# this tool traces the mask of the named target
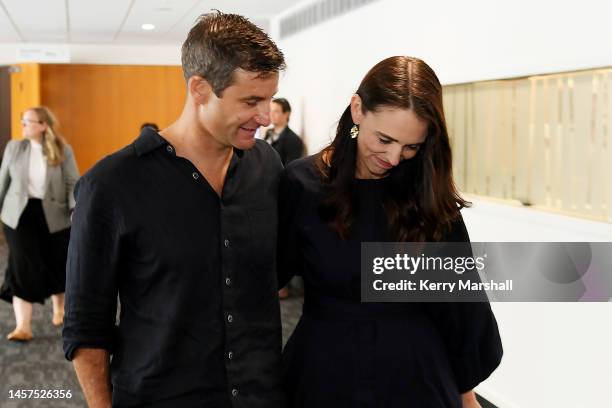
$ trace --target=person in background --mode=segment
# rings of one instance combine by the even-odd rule
[[[176,121],[159,133],[147,127],[133,143],[100,161],[80,179],[76,189],[76,205],[67,266],[66,315],[63,333],[65,357],[72,360],[89,407],[214,407],[283,408],[284,404],[280,375],[281,328],[275,269],[277,222],[277,194],[282,165],[275,151],[264,140],[254,138],[257,127],[269,125],[270,102],[278,87],[279,72],[285,67],[283,54],[265,32],[241,15],[213,12],[200,17],[182,45],[182,67],[187,89],[183,111]],[[120,299],[120,319],[116,326],[117,295]]]
[[[304,145],[301,139],[288,125],[291,113],[291,107],[288,101],[283,98],[276,98],[272,100],[270,107],[270,120],[273,127],[266,132],[265,139],[278,153],[284,166],[297,159],[303,157],[305,152]]]
[[[284,378],[290,406],[305,408],[336,407],[393,407],[476,408],[480,406],[472,389],[492,373],[502,360],[502,346],[495,318],[488,303],[361,303],[361,243],[366,242],[470,242],[460,209],[469,205],[457,192],[452,177],[452,157],[443,109],[441,84],[433,71],[423,60],[398,55],[381,61],[367,73],[340,119],[334,141],[321,152],[288,165],[280,183],[278,253],[279,286],[291,277],[282,273],[299,272],[305,280],[304,313],[283,352]]]
[[[301,139],[288,125],[291,113],[291,107],[288,101],[283,98],[276,98],[272,100],[270,108],[270,118],[273,128],[266,130],[265,139],[278,153],[284,166],[288,165],[291,162],[304,156],[305,150],[304,145]],[[298,276],[295,276],[288,285],[280,289],[278,293],[280,299],[287,299],[290,295],[289,287],[300,292],[303,287],[301,280]]]
[[[9,250],[8,263],[4,282],[0,290],[0,298],[13,304],[17,327],[6,338],[15,341],[30,341],[33,337],[31,323],[33,303],[44,303],[46,298],[51,297],[53,308],[52,323],[56,326],[62,326],[64,315],[65,271],[71,223],[70,214],[75,205],[73,193],[79,174],[72,149],[57,131],[58,122],[50,110],[44,107],[36,107],[26,110],[21,119],[24,139],[10,141],[6,146],[0,170],[0,216]]]
[[[145,128],[149,128],[155,131],[155,132],[159,132],[160,129],[156,123],[152,123],[146,122],[147,123],[143,123],[140,128],[141,131],[145,129]]]

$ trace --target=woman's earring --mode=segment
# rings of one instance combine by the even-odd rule
[[[351,129],[350,132],[352,140],[353,139],[357,138],[359,133],[359,128],[357,124],[354,124]]]

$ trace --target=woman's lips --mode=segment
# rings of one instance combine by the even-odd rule
[[[381,167],[388,170],[389,169],[393,168],[393,165],[383,160],[382,160],[375,156],[376,157],[374,157],[379,167]]]

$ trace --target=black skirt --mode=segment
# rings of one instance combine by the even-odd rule
[[[16,296],[32,303],[42,303],[51,295],[65,292],[65,272],[68,246],[70,235],[70,228],[54,233],[49,232],[40,199],[30,199],[20,218],[17,228],[13,229],[3,224],[4,232],[9,249],[9,255],[4,283],[0,289],[0,298],[12,303],[12,297]]]

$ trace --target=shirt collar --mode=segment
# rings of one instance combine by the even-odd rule
[[[145,155],[158,148],[165,145],[170,145],[170,143],[155,131],[151,128],[145,127],[141,132],[139,136],[134,143],[137,156]],[[244,155],[244,150],[234,148],[231,163],[237,164]]]
[[[139,136],[134,143],[137,156],[141,156],[151,152],[159,147],[168,143],[164,138],[155,131],[149,127],[145,127],[141,132]]]

